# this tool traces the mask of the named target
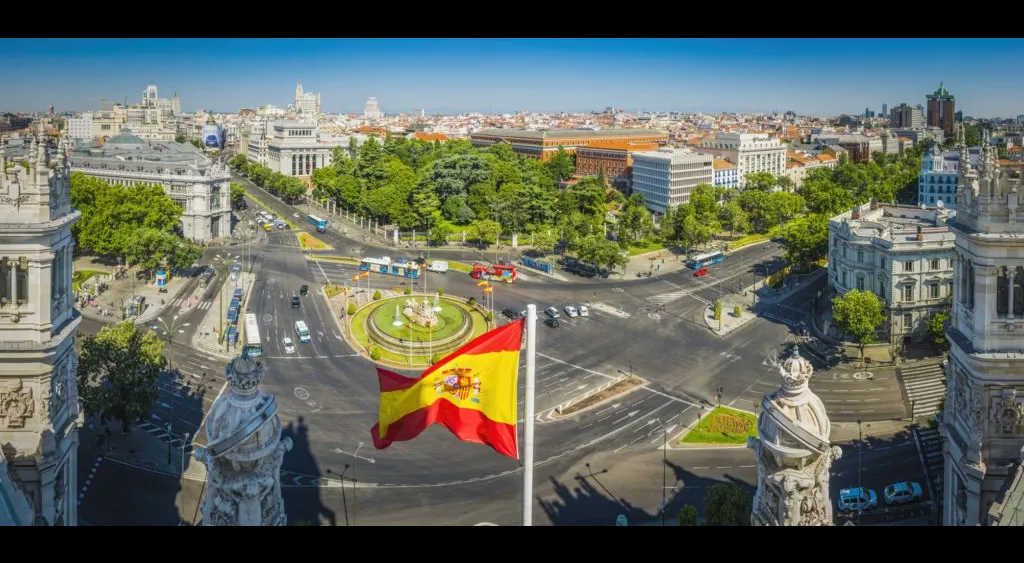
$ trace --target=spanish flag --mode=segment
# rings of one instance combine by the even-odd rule
[[[517,431],[517,376],[524,321],[520,320],[490,331],[476,338],[428,369],[419,378],[409,378],[377,367],[380,389],[379,421],[371,430],[374,446],[381,450],[394,442],[411,440],[435,422],[442,424],[461,440],[486,444],[502,454],[518,460]]]

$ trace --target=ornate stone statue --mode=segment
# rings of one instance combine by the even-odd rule
[[[31,389],[25,389],[21,379],[16,379],[4,392],[0,392],[0,416],[4,421],[5,428],[24,428],[26,420],[32,416],[34,412],[33,394]]]
[[[762,398],[758,427],[760,438],[749,438],[748,446],[755,450],[758,461],[758,487],[754,497],[751,519],[753,525],[786,526],[813,526],[832,525],[832,510],[828,499],[830,468],[833,461],[841,456],[841,449],[830,444],[830,424],[823,403],[807,386],[814,369],[807,360],[800,357],[798,348],[794,346],[790,357],[778,366],[782,384],[779,390]]]
[[[283,526],[287,523],[280,485],[280,470],[284,455],[293,446],[290,438],[281,438],[282,429],[275,398],[259,389],[263,374],[263,364],[256,359],[243,355],[234,359],[224,370],[231,390],[212,405],[206,428],[208,447],[196,450],[196,459],[206,464],[208,490],[202,510],[204,525],[221,526]]]

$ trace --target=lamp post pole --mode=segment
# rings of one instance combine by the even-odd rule
[[[663,478],[661,512],[661,524],[664,528],[666,524],[667,498],[667,434],[668,430],[663,421],[658,419],[663,431]]]

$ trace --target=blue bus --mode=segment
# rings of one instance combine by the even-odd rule
[[[312,215],[308,215],[307,220],[308,222],[316,227],[317,232],[322,233],[326,231],[327,225],[327,221],[316,216]]]
[[[413,278],[419,278],[421,267],[420,263],[403,258],[399,258],[393,261],[388,257],[376,258],[367,257],[361,260],[359,268],[362,271],[369,271],[375,273],[392,275]]]
[[[696,255],[688,259],[686,263],[686,267],[696,270],[724,260],[724,253],[720,251],[713,252]]]

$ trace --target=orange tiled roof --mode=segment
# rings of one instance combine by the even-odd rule
[[[415,138],[422,141],[447,141],[448,139],[446,135],[442,133],[427,133],[417,132],[415,134]]]
[[[823,162],[828,162],[836,160],[834,156],[827,154],[824,153],[817,155],[817,159]]]
[[[736,165],[724,159],[714,158],[713,161],[713,169],[718,170],[729,169],[736,168]]]
[[[909,138],[903,137],[899,137],[900,141],[907,142],[911,142],[913,141]]]
[[[655,150],[660,146],[658,143],[650,143],[623,141],[605,141],[589,143],[584,147],[578,148],[594,148],[610,150],[618,150],[632,152]]]
[[[1007,150],[1007,152],[1024,152],[1024,147],[1012,147]]]
[[[788,170],[789,169],[795,168],[797,167],[797,163],[793,162],[788,162],[786,166]]]

